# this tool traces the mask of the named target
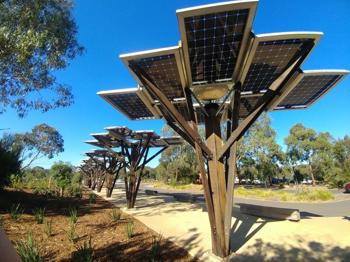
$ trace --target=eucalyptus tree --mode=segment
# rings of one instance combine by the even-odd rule
[[[22,162],[25,162],[26,164],[22,166],[22,169],[29,167],[33,162],[41,158],[46,157],[51,159],[55,156],[64,151],[64,141],[62,135],[58,131],[58,130],[46,124],[40,124],[32,128],[31,132],[27,132],[23,134],[16,134],[16,143],[22,148],[21,155]]]
[[[16,174],[20,172],[21,161],[20,157],[21,151],[22,149],[15,144],[15,139],[14,135],[8,134],[4,134],[0,140],[0,189],[4,186],[8,185],[10,182],[10,177],[12,174]]]
[[[315,152],[315,142],[317,138],[317,134],[315,130],[311,128],[304,127],[301,123],[298,123],[290,129],[289,134],[285,139],[285,143],[287,146],[287,155],[288,159],[293,171],[294,176],[295,174],[295,167],[300,164],[307,163],[309,167],[310,176],[312,180],[312,184],[315,185],[315,181],[314,174],[312,166],[313,155]]]
[[[284,159],[283,151],[276,141],[276,132],[271,125],[271,119],[268,114],[264,113],[259,118],[248,130],[239,144],[239,148],[238,152],[240,161],[240,170],[252,174],[254,173],[270,183],[272,183],[272,178],[279,173],[279,168],[280,164]]]
[[[66,68],[70,60],[83,53],[83,49],[79,44],[77,38],[77,27],[72,15],[72,2],[68,0],[1,0],[0,6],[0,114],[6,111],[8,107],[14,108],[20,117],[24,117],[29,110],[33,109],[45,112],[51,109],[68,106],[73,103],[73,95],[69,86],[57,82],[53,71]]]

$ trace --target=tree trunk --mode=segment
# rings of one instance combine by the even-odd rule
[[[313,172],[312,166],[310,162],[309,161],[310,174],[312,181],[312,186],[315,186],[316,184]]]

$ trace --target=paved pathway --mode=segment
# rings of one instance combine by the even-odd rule
[[[350,217],[305,217],[298,222],[272,220],[241,214],[238,207],[234,207],[232,220],[231,239],[231,248],[235,253],[234,262],[241,261],[338,261],[350,261]],[[138,196],[135,209],[122,209],[127,213],[131,215],[155,231],[162,234],[166,238],[187,249],[191,255],[195,256],[204,261],[214,261],[210,255],[211,243],[209,221],[204,202],[200,201],[196,203],[187,203],[175,201],[173,196],[162,194],[151,196],[145,194],[142,189]],[[111,197],[106,199],[121,208],[126,206],[125,195],[122,184],[118,184]],[[104,188],[99,195],[105,197]]]
[[[263,200],[251,199],[236,197],[234,198],[234,202],[237,206],[240,203],[254,204],[257,205],[277,207],[281,207],[299,209],[302,216],[307,217],[316,217],[320,216],[325,217],[329,217],[350,216],[350,194],[346,194],[348,199],[344,200],[334,201],[319,203],[311,203],[289,202],[283,202]],[[140,188],[143,189],[152,189],[157,190],[159,193],[169,195],[180,194],[191,194],[196,195],[199,201],[204,201],[204,197],[202,193],[189,191],[170,190],[162,189],[157,188],[155,189],[150,185],[145,185]]]

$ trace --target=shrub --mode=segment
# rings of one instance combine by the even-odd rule
[[[71,197],[76,197],[81,198],[82,196],[82,189],[80,184],[72,184],[74,183],[70,184],[67,188],[68,195]]]
[[[77,220],[78,220],[77,209],[73,207],[71,207],[68,209],[69,215],[69,220],[71,224],[76,224]]]
[[[158,236],[153,236],[152,238],[151,255],[151,260],[152,262],[156,262],[161,250],[161,244],[162,236],[160,235]]]
[[[72,242],[75,242],[77,236],[76,233],[76,224],[72,223],[69,223],[69,228],[67,232],[68,239]]]
[[[126,228],[126,231],[128,239],[131,239],[134,233],[134,223],[131,221],[129,221]]]
[[[48,237],[52,236],[53,232],[52,227],[52,221],[50,220],[45,219],[44,222],[44,231],[47,237]]]
[[[334,197],[332,193],[330,191],[318,189],[314,189],[316,190],[302,190],[302,191],[297,193],[296,195],[296,199],[299,201],[325,201],[334,199]]]
[[[12,204],[10,208],[10,211],[9,212],[12,219],[17,220],[21,217],[24,211],[25,210],[21,207],[20,203],[16,204]]]
[[[73,260],[75,261],[92,262],[93,260],[93,248],[91,242],[91,235],[89,238],[89,241],[84,241],[82,245],[76,247],[76,252],[74,252],[73,256]]]
[[[119,210],[113,209],[111,213],[111,218],[113,222],[117,222],[116,221],[120,220],[121,214],[121,212]]]
[[[45,208],[35,208],[33,212],[35,219],[37,223],[38,224],[42,224],[44,220],[44,218]]]
[[[18,254],[22,260],[24,262],[39,262],[44,261],[44,259],[41,253],[41,251],[37,243],[33,238],[31,234],[29,234],[27,238],[24,240],[19,241],[16,243],[16,247]]]
[[[96,203],[96,195],[94,193],[90,193],[89,196],[89,202],[90,204],[95,203]]]

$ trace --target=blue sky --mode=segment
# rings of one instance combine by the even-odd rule
[[[11,132],[22,132],[30,130],[34,125],[44,122],[57,128],[65,140],[65,152],[52,160],[42,159],[35,164],[47,167],[57,160],[69,161],[76,166],[83,157],[82,153],[93,148],[81,142],[90,138],[88,134],[103,131],[103,127],[115,125],[126,125],[133,129],[153,129],[159,132],[163,124],[163,120],[151,121],[130,121],[96,95],[96,91],[136,86],[135,82],[119,58],[119,54],[176,45],[180,39],[175,9],[215,2],[211,1],[180,0],[174,1],[155,0],[151,1],[80,0],[75,2],[74,14],[79,30],[78,40],[86,49],[86,53],[73,61],[67,69],[57,73],[58,81],[68,84],[74,89],[75,101],[74,106],[45,113],[31,111],[25,119],[19,119],[14,111],[9,110],[0,116],[1,128],[9,127]],[[348,15],[350,10],[350,0],[325,1],[327,0],[310,1],[296,0],[292,1],[260,0],[253,26],[255,34],[264,33],[290,31],[322,31],[324,35],[319,44],[304,65],[302,69],[350,69],[350,20]],[[278,141],[281,145],[291,126],[299,122],[318,131],[329,131],[336,139],[350,133],[350,77],[347,78],[310,109],[291,112],[274,112],[270,114],[273,120],[273,126],[278,131]]]

